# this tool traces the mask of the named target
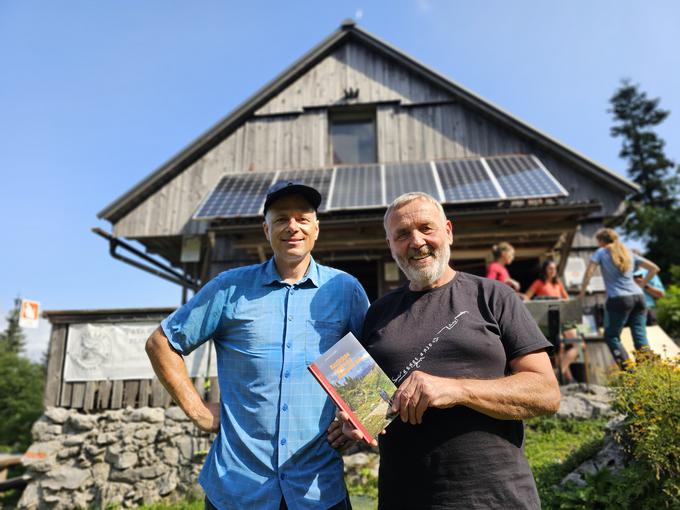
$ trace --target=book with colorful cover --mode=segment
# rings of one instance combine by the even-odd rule
[[[397,388],[387,375],[382,370],[351,332],[350,332],[326,352],[317,358],[308,368],[313,375],[339,408],[348,414],[351,422],[363,435],[368,444],[397,416],[391,410],[391,400]]]

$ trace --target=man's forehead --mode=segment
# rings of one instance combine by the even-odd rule
[[[292,212],[315,213],[314,207],[301,195],[296,194],[292,194],[283,197],[270,204],[268,212],[277,213]]]
[[[408,223],[418,218],[429,219],[433,218],[438,219],[440,218],[439,212],[436,206],[430,202],[422,199],[416,199],[392,211],[389,218],[389,223]]]

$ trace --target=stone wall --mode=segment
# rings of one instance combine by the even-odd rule
[[[212,440],[211,436],[198,430],[177,406],[166,409],[148,408],[112,410],[94,414],[85,414],[76,410],[59,408],[48,408],[45,413],[34,425],[32,430],[34,442],[23,459],[31,479],[17,506],[24,509],[43,509],[104,508],[112,506],[130,507],[153,502],[165,497],[183,497],[188,493],[200,489],[195,482]]]

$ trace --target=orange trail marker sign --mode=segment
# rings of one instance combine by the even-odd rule
[[[19,324],[21,327],[28,328],[38,328],[39,324],[39,309],[40,307],[39,302],[30,300],[22,300],[20,311]]]

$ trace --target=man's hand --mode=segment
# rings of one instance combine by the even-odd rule
[[[220,403],[205,403],[203,408],[199,413],[194,416],[190,417],[193,423],[201,430],[205,432],[216,432],[219,430],[220,422]]]
[[[457,404],[460,400],[460,390],[455,379],[446,378],[434,376],[420,371],[414,371],[409,376],[399,387],[393,398],[392,410],[399,413],[402,421],[414,425],[422,423],[422,417],[428,407],[448,408]]]
[[[342,422],[338,420],[334,420],[331,424],[327,430],[328,434],[327,439],[332,448],[340,450],[347,446],[351,439],[343,433],[342,426]]]
[[[358,440],[365,441],[363,434],[350,423],[348,414],[342,410],[338,409],[336,413],[336,417],[341,425],[341,431],[344,436],[349,440],[360,441]],[[377,439],[375,439],[369,444],[374,447],[378,445]],[[382,429],[384,430],[379,433],[384,434],[386,430]]]

